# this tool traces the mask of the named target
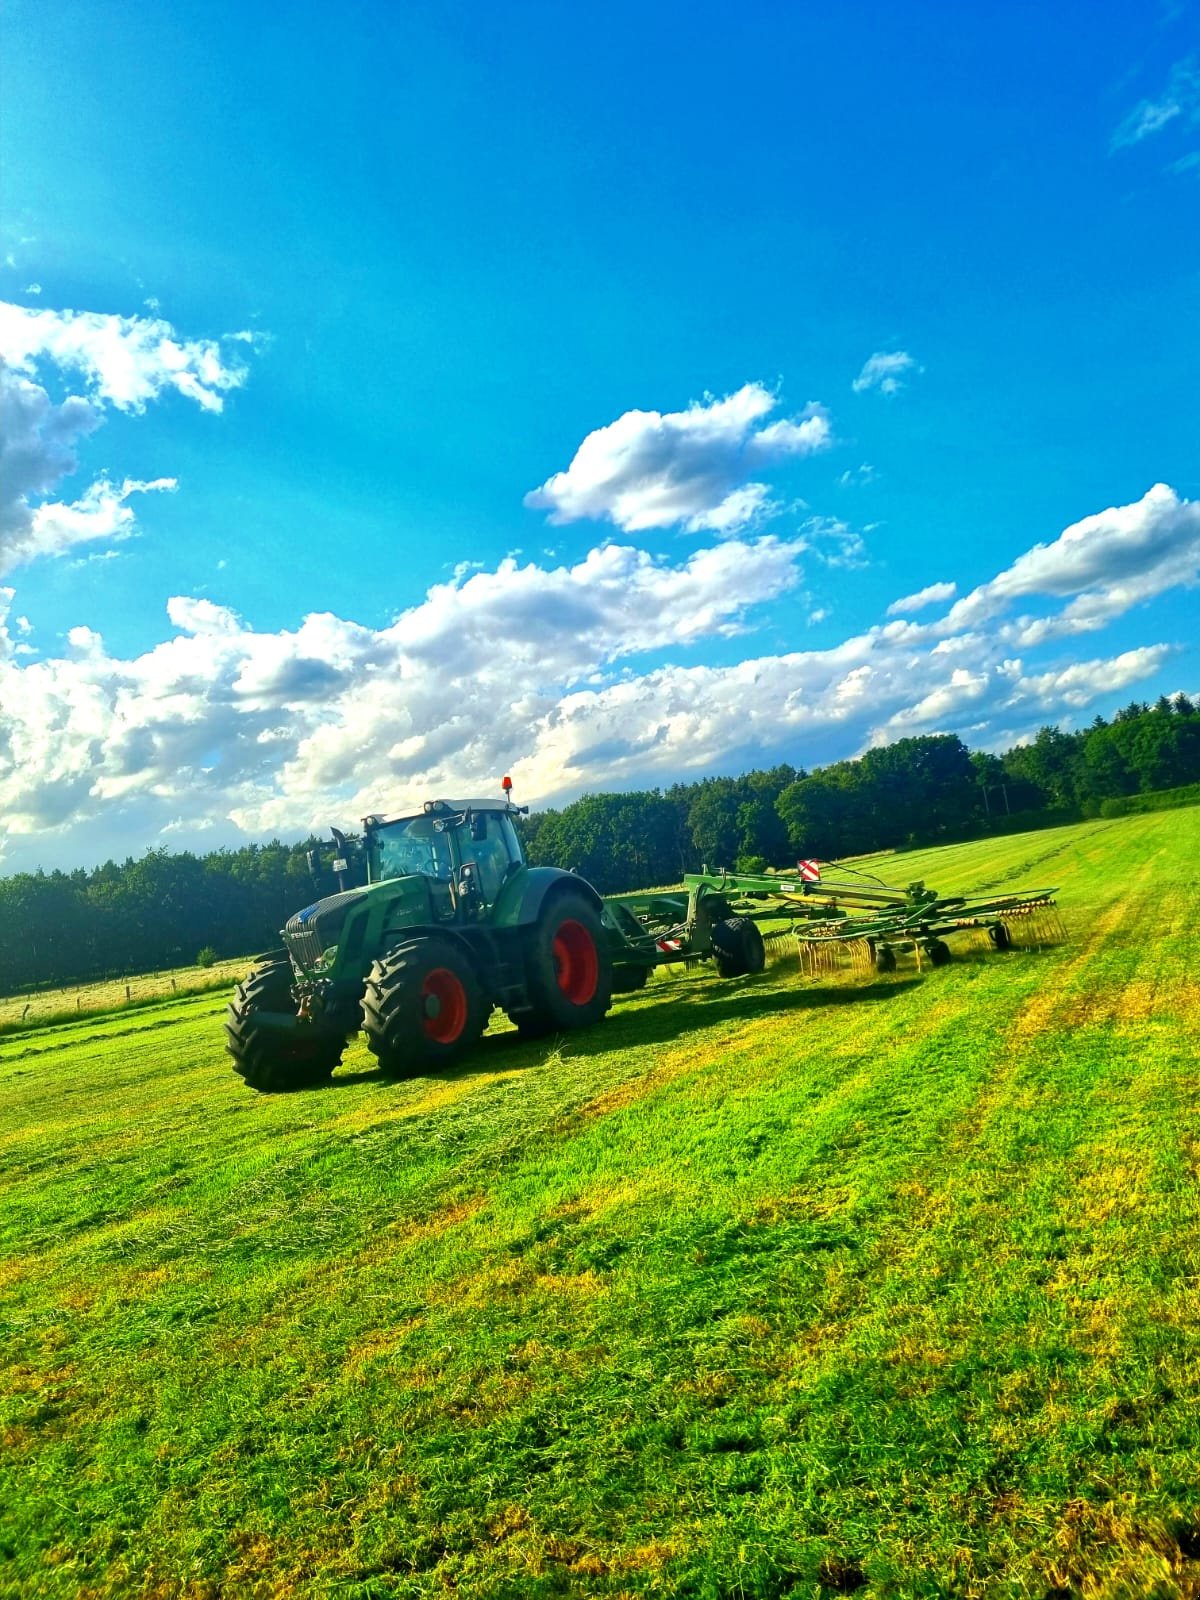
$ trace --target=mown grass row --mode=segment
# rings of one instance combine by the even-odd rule
[[[787,962],[750,981],[675,973],[622,1002],[602,1029],[542,1047],[499,1033],[462,1072],[400,1084],[381,1083],[356,1044],[331,1090],[283,1099],[255,1098],[226,1070],[213,998],[0,1044],[0,1252],[7,1367],[0,1458],[0,1572],[12,1595],[401,1596],[956,1594],[1200,1593],[1200,1499],[1195,1464],[1198,1233],[1196,819],[1183,812],[956,847],[905,867],[946,891],[1061,881],[1072,942],[1051,952],[998,955],[852,985],[803,982]]]

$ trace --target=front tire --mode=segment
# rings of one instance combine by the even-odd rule
[[[345,1036],[319,1030],[316,1025],[297,1021],[294,1031],[262,1026],[259,1013],[296,1013],[292,991],[292,967],[286,956],[273,956],[252,971],[238,987],[226,1013],[227,1051],[232,1058],[234,1069],[250,1087],[262,1093],[277,1093],[317,1086],[328,1081],[340,1061],[346,1044]]]
[[[613,979],[611,958],[599,913],[584,895],[570,890],[556,895],[531,931],[525,959],[529,1007],[509,1014],[522,1033],[531,1038],[599,1023],[611,1006]]]
[[[436,935],[406,941],[375,962],[367,979],[362,1006],[363,1026],[369,1047],[388,1076],[405,1077],[447,1065],[477,1041],[487,1018],[481,987],[469,957],[455,940]]]

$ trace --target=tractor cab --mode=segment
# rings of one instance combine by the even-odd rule
[[[491,799],[470,801],[430,800],[418,811],[387,818],[372,816],[363,820],[369,884],[374,884],[409,875],[417,874],[454,886],[457,900],[485,907],[494,904],[507,877],[525,862],[513,821],[517,808]]]

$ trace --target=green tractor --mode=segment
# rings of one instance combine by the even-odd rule
[[[352,1034],[361,1028],[382,1069],[391,1076],[410,1076],[446,1065],[477,1041],[495,1007],[505,1011],[523,1034],[536,1037],[601,1021],[612,1002],[612,963],[600,896],[584,879],[560,869],[527,866],[513,821],[521,809],[509,802],[507,781],[504,801],[432,801],[395,817],[366,817],[362,841],[350,847],[337,831],[339,883],[354,863],[365,867],[366,884],[325,897],[291,917],[281,934],[285,947],[265,954],[237,990],[226,1015],[227,1047],[237,1072],[256,1091],[277,1092],[318,1085],[332,1075]]]

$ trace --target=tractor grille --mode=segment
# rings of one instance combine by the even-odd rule
[[[288,921],[284,930],[284,936],[290,951],[300,965],[310,967],[318,962],[326,949],[337,942],[346,913],[362,897],[364,890],[355,889],[328,896],[299,912]]]

